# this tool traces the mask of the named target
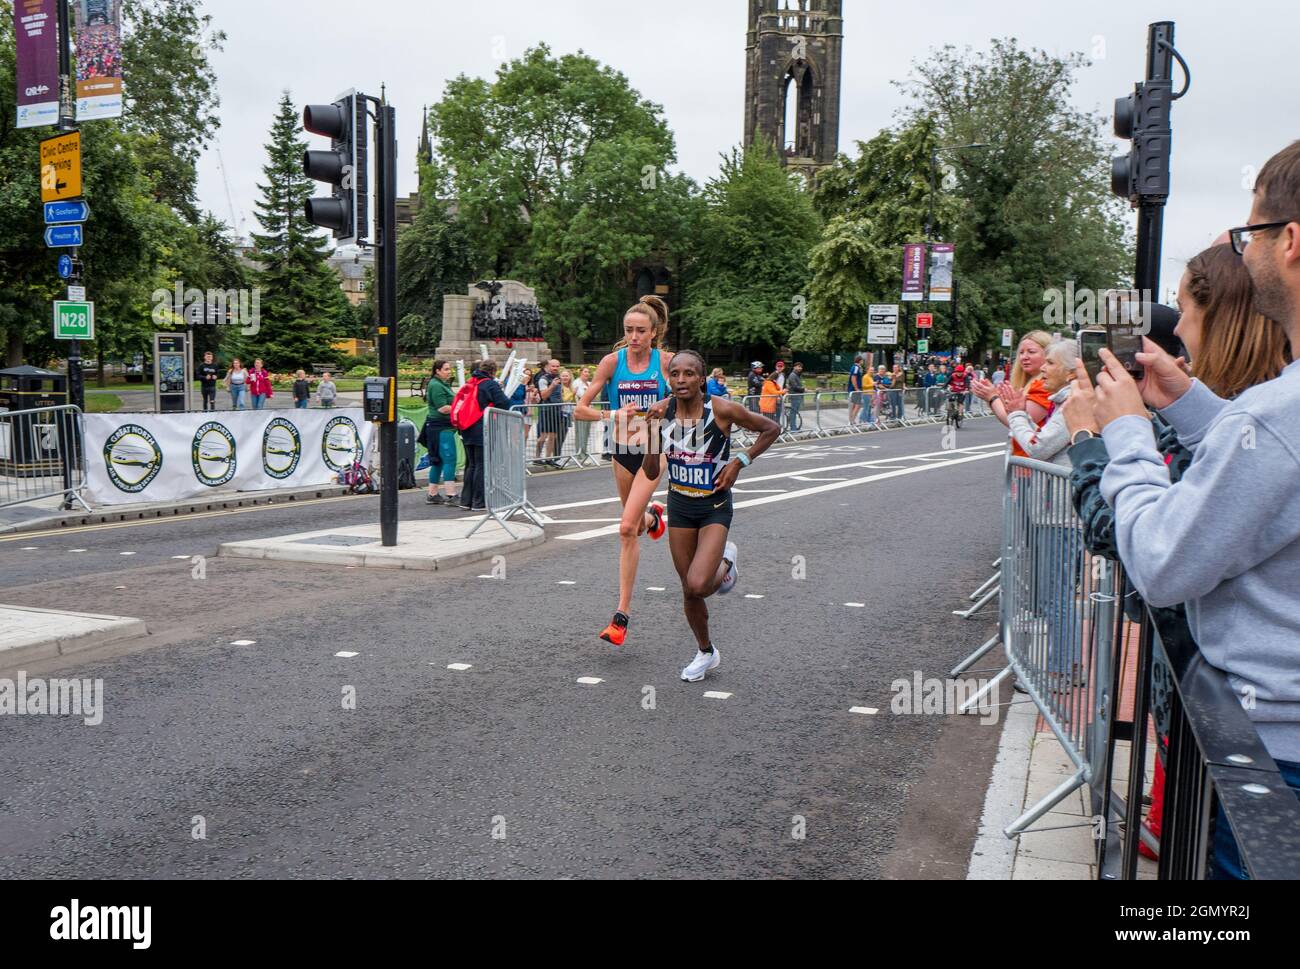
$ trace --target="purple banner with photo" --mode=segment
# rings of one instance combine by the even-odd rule
[[[16,42],[16,85],[17,127],[25,128],[57,124],[59,83],[57,25],[57,0],[14,0],[14,22]]]
[[[955,246],[951,244],[935,244],[932,251],[931,261],[930,302],[952,302],[954,294],[954,278]]]
[[[926,246],[922,244],[913,244],[904,246],[904,265],[902,295],[902,302],[917,302],[924,301],[925,297]]]

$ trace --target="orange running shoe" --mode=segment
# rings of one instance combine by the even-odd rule
[[[653,541],[657,541],[661,539],[665,533],[667,525],[666,520],[666,511],[663,505],[656,503],[652,503],[648,509],[654,521],[648,532]]]
[[[630,618],[621,612],[616,613],[611,623],[600,635],[601,639],[614,645],[620,647],[624,644],[627,634]]]

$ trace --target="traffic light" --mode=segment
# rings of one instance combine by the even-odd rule
[[[367,105],[365,97],[349,92],[330,105],[309,105],[304,108],[304,127],[308,132],[331,138],[331,147],[329,151],[308,150],[304,153],[303,168],[307,177],[332,185],[331,197],[311,199],[306,204],[306,218],[312,224],[330,230],[339,244],[350,244],[366,238],[368,234]]]
[[[1133,140],[1133,148],[1127,156],[1116,157],[1112,163],[1112,188],[1116,195],[1136,203],[1142,198],[1167,198],[1170,193],[1170,176],[1172,131],[1170,109],[1173,99],[1173,89],[1171,80],[1148,80],[1136,86],[1134,94],[1116,100],[1114,127],[1116,137]]]

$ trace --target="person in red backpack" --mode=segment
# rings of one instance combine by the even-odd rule
[[[459,392],[452,406],[451,418],[453,426],[460,432],[466,455],[466,461],[460,507],[465,510],[479,511],[486,510],[485,497],[484,444],[483,413],[493,407],[507,411],[511,409],[511,402],[496,379],[497,365],[495,361],[485,360],[476,365],[471,377]]]

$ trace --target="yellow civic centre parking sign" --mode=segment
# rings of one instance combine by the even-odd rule
[[[80,197],[82,193],[81,140],[80,131],[74,131],[43,140],[40,144],[41,178],[41,195],[43,203]]]

